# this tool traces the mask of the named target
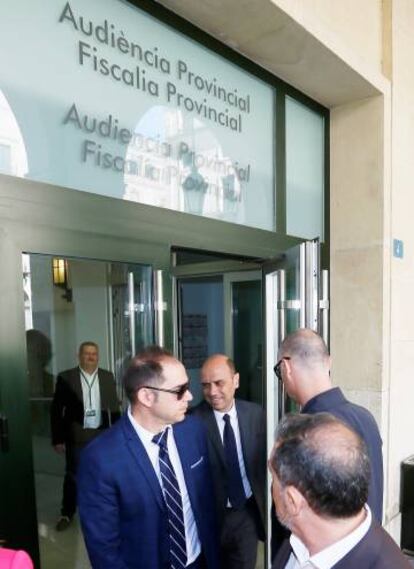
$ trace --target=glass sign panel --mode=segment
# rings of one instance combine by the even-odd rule
[[[76,189],[195,214],[274,231],[275,210],[274,189],[274,89],[230,62],[122,0],[70,0],[16,0],[0,3],[0,120],[1,172]]]
[[[308,239],[320,238],[324,242],[324,203],[325,169],[325,120],[323,116],[290,97],[286,97],[286,193],[287,215],[287,234]]]

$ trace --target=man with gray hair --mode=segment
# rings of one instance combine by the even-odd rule
[[[376,520],[381,524],[382,518],[383,494],[383,471],[382,440],[375,420],[368,410],[347,400],[338,387],[333,387],[330,376],[330,357],[326,344],[318,334],[309,329],[299,329],[286,337],[279,350],[279,358],[274,370],[279,380],[283,381],[287,394],[297,403],[301,406],[301,413],[313,414],[320,412],[328,412],[342,420],[357,432],[366,443],[371,466],[371,472],[368,497],[367,501]]]
[[[343,569],[368,567],[372,569],[407,569],[411,566],[395,543],[373,517],[369,507],[366,503],[370,478],[370,462],[364,441],[347,425],[329,413],[317,413],[313,415],[299,414],[285,416],[279,424],[275,444],[268,464],[272,475],[272,493],[279,521],[292,532],[290,538],[284,541],[272,565],[272,569],[296,569],[307,567],[330,569]]]

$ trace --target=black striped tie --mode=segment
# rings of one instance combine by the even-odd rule
[[[154,436],[152,441],[159,446],[159,463],[164,496],[167,509],[169,528],[171,563],[171,569],[178,569],[185,568],[187,563],[187,556],[184,518],[181,494],[177,478],[170,460],[167,446],[168,428],[162,432]]]

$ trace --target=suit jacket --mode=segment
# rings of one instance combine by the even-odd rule
[[[358,569],[362,568],[371,569],[410,569],[411,565],[393,540],[381,526],[373,519],[370,528],[367,533],[359,543],[344,557],[331,568],[334,569],[346,569],[353,568]],[[284,569],[292,551],[288,538],[282,545],[272,565],[272,569]]]
[[[94,569],[170,569],[168,523],[166,507],[158,478],[146,451],[128,417],[126,413],[115,425],[93,441],[83,450],[78,473],[78,499],[80,516],[88,553]],[[211,497],[213,493],[205,432],[202,424],[195,417],[189,417],[173,426],[174,436],[181,462],[191,504],[208,569],[218,569],[218,543],[214,508]]]
[[[79,366],[60,373],[57,378],[56,386],[51,408],[51,428],[53,445],[64,443],[75,444],[84,444],[93,438],[100,432],[96,429],[84,429],[84,407],[80,371]],[[113,373],[100,368],[98,372],[102,418],[101,429],[109,427],[120,415],[119,406]]]
[[[367,502],[371,509],[373,515],[380,524],[382,520],[383,498],[383,469],[382,442],[378,427],[372,414],[366,409],[347,400],[339,388],[335,387],[310,399],[301,410],[302,413],[313,414],[320,412],[328,412],[346,423],[359,434],[366,444],[370,460],[371,468],[369,491]],[[271,550],[273,559],[284,538],[290,533],[280,523],[275,514],[274,506],[272,504],[272,531]]]
[[[247,475],[260,516],[260,538],[264,540],[266,515],[265,504],[266,478],[266,422],[264,410],[255,403],[235,399],[236,407],[240,433],[243,456]],[[210,461],[212,469],[216,500],[216,508],[219,520],[223,519],[228,497],[227,484],[227,477],[224,450],[217,423],[212,408],[207,402],[203,401],[190,412],[200,418],[206,426],[207,430]]]
[[[382,442],[378,427],[372,414],[366,409],[347,400],[339,388],[335,387],[316,396],[307,402],[300,412],[311,414],[322,412],[329,412],[346,423],[357,432],[366,443],[371,465],[371,470],[368,499],[367,502],[371,509],[373,514],[380,524],[382,520],[383,498],[383,469]]]

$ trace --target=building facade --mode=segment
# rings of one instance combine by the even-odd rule
[[[289,280],[300,262],[290,251],[301,242],[319,238],[322,256],[315,266],[330,270],[330,347],[333,360],[333,379],[351,399],[369,408],[378,420],[384,443],[385,471],[384,525],[398,542],[400,530],[400,462],[412,453],[410,410],[412,388],[409,379],[414,342],[409,293],[414,274],[410,184],[414,133],[414,76],[412,72],[414,5],[408,0],[329,1],[275,0],[193,2],[184,0],[83,2],[20,2],[1,7],[0,158],[0,314],[0,413],[2,417],[3,449],[0,454],[1,532],[10,545],[28,548],[37,557],[39,512],[34,508],[38,443],[47,432],[48,376],[71,364],[79,341],[97,338],[104,364],[120,376],[127,357],[146,342],[159,341],[175,350],[195,377],[201,361],[210,351],[228,350],[249,376],[242,395],[267,405],[270,434],[277,418],[277,399],[270,365],[277,349],[280,320],[271,310],[274,287],[281,290],[280,269],[288,279],[285,297],[273,303],[286,308],[284,331],[313,321],[297,315],[300,282]],[[31,375],[28,330],[37,329],[53,344],[42,368]],[[52,280],[51,260],[62,259],[69,274],[61,283]],[[246,347],[241,330],[252,329],[262,306],[264,315]],[[328,305],[316,304],[317,320]],[[318,304],[323,286],[316,284]],[[15,513],[27,509],[24,521]]]

